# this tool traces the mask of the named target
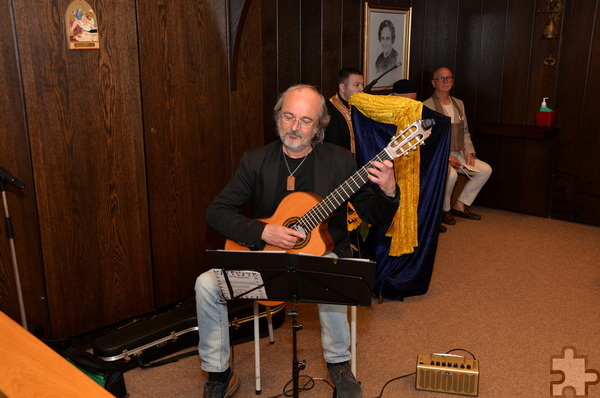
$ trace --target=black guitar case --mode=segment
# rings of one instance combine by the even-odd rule
[[[165,364],[179,359],[184,356],[197,355],[197,350],[192,350],[186,353],[161,360],[160,359],[198,344],[198,327],[195,303],[195,298],[191,297],[165,309],[136,318],[116,329],[95,339],[92,345],[93,354],[105,361],[113,363],[123,372],[138,367],[150,367]],[[252,340],[254,335],[253,322],[253,300],[234,300],[228,302],[230,334],[232,344],[238,344]],[[271,308],[273,327],[278,328],[285,321],[285,303]],[[268,335],[265,308],[261,306],[259,309],[261,317],[259,322],[261,338]]]

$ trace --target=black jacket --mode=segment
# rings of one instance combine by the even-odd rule
[[[282,143],[278,140],[268,145],[246,152],[241,159],[240,166],[231,180],[208,207],[205,217],[207,224],[229,239],[254,249],[261,249],[264,245],[261,236],[266,223],[258,220],[271,217],[279,205],[274,199],[280,162],[282,161]],[[337,188],[356,172],[356,163],[351,152],[335,145],[325,143],[315,145],[314,150],[315,174],[313,192],[324,198]],[[399,205],[398,197],[393,199],[388,197],[377,188],[371,189],[367,184],[358,190],[350,199],[360,217],[371,225],[381,225],[391,221]],[[334,217],[329,220],[328,229],[335,246],[334,251],[341,257],[351,257],[347,227],[347,209],[344,203],[335,213]],[[240,213],[249,201],[251,208],[251,219]]]

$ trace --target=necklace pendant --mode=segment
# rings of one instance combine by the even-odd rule
[[[295,187],[295,177],[292,175],[291,175],[287,177],[287,182],[286,189],[289,191],[294,191]]]

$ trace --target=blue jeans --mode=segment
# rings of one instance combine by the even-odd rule
[[[198,348],[202,363],[201,368],[207,372],[223,372],[229,367],[230,349],[228,313],[226,303],[213,272],[209,270],[198,277],[195,285],[197,314],[199,333],[199,343]],[[322,346],[325,360],[330,363],[337,363],[351,360],[350,345],[350,333],[347,315],[347,307],[343,305],[318,304],[321,332]]]

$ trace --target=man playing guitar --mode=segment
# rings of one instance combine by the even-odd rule
[[[352,187],[353,175],[358,174],[353,154],[346,149],[323,142],[324,131],[329,121],[325,99],[314,87],[305,85],[292,86],[281,95],[274,109],[274,117],[280,140],[245,153],[233,178],[217,196],[208,208],[205,216],[207,224],[227,238],[235,246],[252,250],[295,250],[314,255],[332,255],[340,257],[352,257],[347,227],[346,198],[341,202],[327,200],[335,190],[352,191],[347,195],[361,218],[370,224],[382,225],[390,221],[398,208],[400,193],[395,180],[393,164],[390,160],[373,160],[364,168],[366,176]],[[238,380],[229,367],[230,348],[226,302],[213,273],[209,270],[198,277],[195,284],[199,334],[199,353],[202,360],[202,369],[209,373],[203,397],[231,397],[239,387]],[[322,344],[325,358],[339,398],[362,397],[362,389],[350,371],[350,335],[346,306],[326,304],[318,304],[322,331]],[[328,201],[329,207],[324,206],[319,212],[327,211],[326,220],[308,228],[295,226],[286,221],[291,216],[304,216],[304,209]],[[248,202],[251,209],[251,219],[240,213]],[[330,195],[321,202],[319,197]],[[364,184],[368,179],[374,184]]]

